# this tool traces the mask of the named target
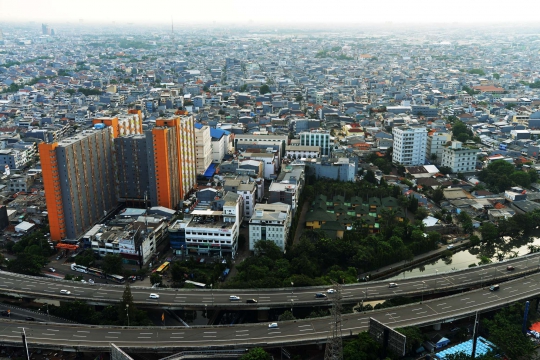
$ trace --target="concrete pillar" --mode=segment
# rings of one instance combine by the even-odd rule
[[[433,329],[437,331],[441,330],[441,323],[438,323],[433,325]]]

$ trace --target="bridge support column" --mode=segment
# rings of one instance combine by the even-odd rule
[[[438,323],[433,325],[433,329],[438,331],[441,330],[441,323]]]

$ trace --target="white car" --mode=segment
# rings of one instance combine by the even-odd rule
[[[328,294],[332,294],[336,293],[336,290],[334,289],[328,289],[327,292]]]
[[[70,291],[62,289],[61,291],[60,289],[60,293],[62,294],[69,295],[71,294]]]
[[[277,328],[278,326],[278,324],[274,322],[275,323],[270,323],[268,327],[271,328]]]
[[[232,301],[239,301],[241,298],[240,297],[235,295],[231,295],[230,297],[229,295],[229,300]]]
[[[86,283],[87,282],[83,279],[82,278],[80,282],[82,283]]]
[[[389,283],[389,286],[387,287],[391,288],[398,287],[398,284],[396,283]]]
[[[89,279],[88,281],[90,284],[94,284],[94,280],[93,279]]]
[[[159,299],[159,295],[154,293],[151,293],[149,296],[149,298],[154,299]]]

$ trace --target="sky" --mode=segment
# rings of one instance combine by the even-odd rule
[[[27,21],[45,22],[76,23],[83,19],[84,23],[115,23],[119,25],[130,23],[147,23],[151,24],[170,23],[173,16],[176,27],[191,23],[242,24],[254,23],[283,25],[296,23],[325,24],[345,23],[350,24],[381,23],[447,23],[474,24],[507,22],[514,23],[529,23],[537,20],[540,4],[539,0],[521,0],[517,6],[512,2],[497,0],[370,0],[187,0],[0,0],[0,22]]]

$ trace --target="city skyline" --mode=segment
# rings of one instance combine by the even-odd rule
[[[445,7],[437,6],[426,0],[416,0],[411,3],[394,0],[385,0],[371,3],[353,2],[349,0],[337,0],[332,2],[331,8],[324,2],[320,0],[309,1],[301,0],[290,2],[279,0],[272,2],[272,6],[258,5],[242,0],[235,0],[225,3],[215,0],[207,0],[203,8],[197,3],[187,3],[164,0],[159,0],[151,6],[141,0],[107,2],[100,0],[93,1],[91,6],[78,6],[68,0],[52,0],[48,1],[30,0],[23,3],[0,0],[0,22],[19,22],[30,21],[78,23],[152,24],[169,23],[173,17],[176,26],[180,27],[184,24],[198,23],[221,24],[274,24],[278,25],[295,24],[369,24],[381,23],[412,24],[446,23],[469,24],[475,25],[494,23],[531,23],[536,20],[533,12],[504,12],[503,2],[480,0],[472,2],[461,0],[457,0]],[[533,1],[525,1],[526,5],[533,5]]]

